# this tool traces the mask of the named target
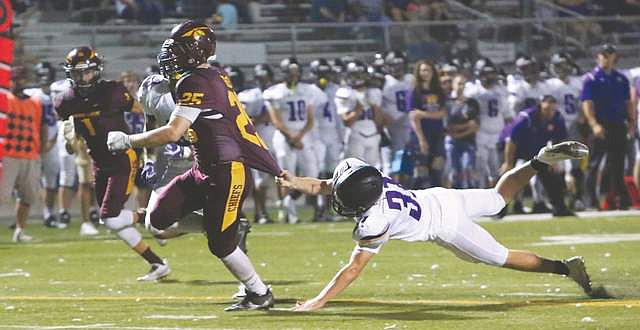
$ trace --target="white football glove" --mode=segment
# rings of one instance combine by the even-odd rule
[[[107,141],[107,146],[110,151],[118,151],[125,150],[131,148],[130,138],[128,134],[120,131],[112,131],[108,132]]]
[[[72,144],[74,143],[76,137],[75,132],[74,121],[73,116],[68,116],[70,117],[62,122],[63,126],[63,136],[65,139],[67,143]]]

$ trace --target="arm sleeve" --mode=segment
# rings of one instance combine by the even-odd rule
[[[378,253],[382,245],[389,240],[389,235],[390,223],[382,216],[371,216],[369,217],[365,216],[364,218],[359,220],[353,232],[353,238],[357,244],[356,249],[373,253]]]

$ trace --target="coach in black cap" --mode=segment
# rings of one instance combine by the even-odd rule
[[[630,85],[628,79],[621,73],[615,69],[618,54],[616,48],[610,44],[605,44],[600,47],[596,57],[597,65],[585,78],[581,96],[583,111],[592,132],[593,137],[590,149],[591,149],[587,182],[587,189],[590,199],[590,207],[598,208],[599,204],[596,190],[598,169],[603,157],[607,155],[607,175],[602,177],[609,178],[609,187],[620,197],[616,207],[626,210],[630,205],[630,199],[624,183],[624,159],[627,141],[635,135],[635,119],[636,113],[630,101]]]

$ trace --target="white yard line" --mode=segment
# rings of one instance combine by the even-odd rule
[[[532,214],[512,215],[508,215],[504,218],[499,220],[487,217],[478,219],[477,222],[508,222],[531,221],[538,221],[561,220],[563,219],[554,217],[549,212],[544,214]],[[578,218],[589,219],[587,218],[610,217],[640,216],[640,210],[628,210],[624,211],[618,210],[612,211],[587,211],[577,212]]]

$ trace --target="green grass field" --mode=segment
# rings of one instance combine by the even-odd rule
[[[552,221],[489,223],[482,224],[506,245],[512,248],[531,249],[553,259],[582,254],[595,284],[602,284],[618,298],[607,300],[587,299],[572,281],[558,276],[522,273],[463,262],[435,244],[394,242],[387,244],[351,288],[320,312],[299,314],[287,311],[297,300],[314,296],[348,258],[354,244],[351,240],[352,223],[254,226],[249,238],[249,254],[262,277],[271,284],[277,299],[276,310],[228,313],[222,310],[233,301],[230,297],[236,290],[236,283],[220,262],[210,255],[203,235],[193,235],[175,239],[162,249],[152,242],[153,248],[170,261],[174,273],[160,283],[137,283],[135,278],[147,271],[147,265],[121,242],[106,234],[96,238],[78,238],[76,226],[66,230],[46,229],[35,223],[29,230],[39,241],[30,244],[16,245],[10,242],[10,232],[4,229],[0,239],[0,328],[27,329],[163,329],[185,328],[290,329],[313,328],[348,329],[563,328],[638,328],[640,320],[640,240],[606,243],[533,246],[544,236],[571,235],[640,234],[640,217],[586,219],[569,218]]]

